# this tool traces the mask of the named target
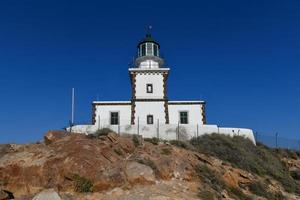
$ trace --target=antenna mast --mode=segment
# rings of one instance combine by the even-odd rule
[[[71,119],[71,123],[73,126],[74,122],[74,114],[75,100],[75,90],[76,89],[72,88],[72,104]]]

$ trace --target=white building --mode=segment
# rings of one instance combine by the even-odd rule
[[[132,97],[130,101],[94,101],[92,104],[93,108],[92,125],[77,125],[72,128],[74,132],[90,133],[104,127],[108,127],[119,133],[141,134],[145,137],[159,137],[165,139],[174,139],[178,138],[187,139],[201,134],[220,133],[234,135],[236,134],[243,135],[254,141],[253,133],[251,129],[228,128],[221,128],[215,125],[206,125],[205,102],[200,100],[190,101],[169,101],[168,97],[167,86],[168,77],[170,69],[166,65],[163,58],[160,55],[160,45],[152,38],[151,34],[146,34],[146,36],[138,45],[138,54],[131,68],[129,68],[129,74],[131,82],[131,89]]]

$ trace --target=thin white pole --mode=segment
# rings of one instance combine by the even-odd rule
[[[75,90],[76,89],[72,88],[72,113],[71,120],[72,126],[74,123],[74,114],[75,100]]]

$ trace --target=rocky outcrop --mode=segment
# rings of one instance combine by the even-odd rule
[[[12,191],[15,197],[32,197],[36,194],[35,199],[71,199],[125,199],[169,199],[198,199],[199,189],[208,188],[208,193],[215,190],[208,187],[198,176],[195,169],[200,165],[204,165],[215,172],[226,184],[233,188],[238,188],[249,194],[252,194],[247,188],[247,184],[263,179],[255,175],[234,167],[230,164],[216,158],[165,143],[153,144],[149,142],[135,143],[131,136],[122,136],[112,133],[94,138],[81,134],[77,134],[59,131],[50,131],[45,136],[45,142],[27,145],[7,145],[0,148],[0,184],[4,190]],[[270,182],[270,186],[274,191],[283,190],[275,184],[279,184]],[[222,194],[226,200],[230,198],[225,189]],[[81,194],[77,191],[91,191],[94,193]],[[48,191],[44,188],[54,188]],[[0,193],[0,197],[6,194]]]

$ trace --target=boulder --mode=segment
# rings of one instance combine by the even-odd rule
[[[12,192],[5,190],[0,190],[0,200],[9,200],[14,199],[14,196]]]
[[[145,165],[137,162],[132,161],[132,162],[127,163],[126,167],[126,171],[127,179],[129,182],[129,183],[134,184],[138,183],[139,184],[151,184],[155,183],[155,176],[154,172],[151,167]]]
[[[61,200],[61,199],[57,192],[53,189],[46,189],[48,190],[44,190],[39,193],[35,196],[34,196],[33,200]]]
[[[45,142],[47,145],[52,143],[64,137],[68,134],[66,131],[50,131],[46,133],[44,137]]]
[[[4,200],[8,199],[8,194],[1,190],[0,193],[0,200]]]

